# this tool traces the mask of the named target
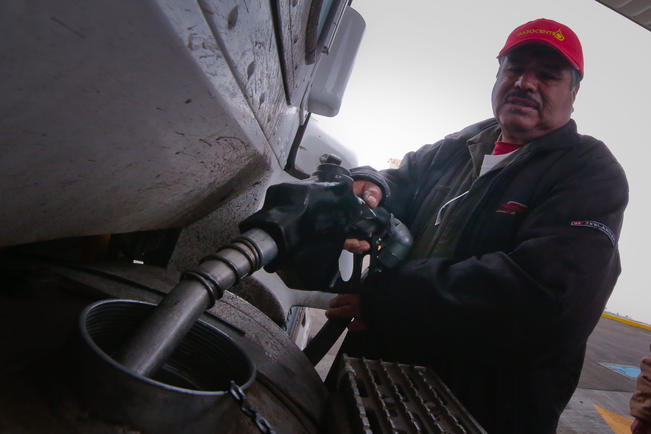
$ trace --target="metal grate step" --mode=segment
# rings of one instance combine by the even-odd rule
[[[415,433],[455,433],[472,434],[485,432],[432,370],[425,367],[360,358],[355,358],[344,355],[338,390],[343,393],[347,400],[354,432],[367,434],[388,433],[410,434]]]

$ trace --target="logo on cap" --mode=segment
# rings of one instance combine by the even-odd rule
[[[560,28],[556,31],[554,31],[543,29],[527,29],[519,32],[518,35],[520,37],[524,36],[528,34],[537,33],[541,34],[552,35],[557,39],[560,41],[564,41],[565,37],[562,32]]]

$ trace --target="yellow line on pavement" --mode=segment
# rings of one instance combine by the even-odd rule
[[[602,318],[603,317],[617,321],[632,326],[644,329],[649,330],[651,331],[651,326],[646,324],[631,320],[614,315],[605,312],[603,313],[602,314]]]
[[[607,410],[600,407],[595,404],[593,404],[594,407],[599,413],[613,431],[616,434],[626,434],[630,433],[630,426],[634,420],[629,418]]]

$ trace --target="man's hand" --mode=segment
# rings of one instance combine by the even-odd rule
[[[329,304],[330,308],[326,312],[326,317],[330,319],[354,319],[348,326],[348,329],[352,331],[358,331],[365,330],[367,327],[361,318],[361,303],[360,296],[356,294],[339,294],[331,300]]]
[[[354,182],[353,187],[353,191],[355,195],[362,198],[372,209],[376,208],[382,199],[382,191],[379,186],[378,186],[372,182],[364,180],[359,180]]]
[[[382,191],[379,186],[378,186],[372,182],[364,180],[359,180],[354,182],[353,187],[354,194],[364,200],[369,206],[372,209],[376,208],[382,199]],[[346,239],[343,248],[353,253],[361,254],[369,250],[371,245],[367,241],[354,239]]]

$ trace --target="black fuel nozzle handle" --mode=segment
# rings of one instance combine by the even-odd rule
[[[388,269],[393,268],[406,258],[412,243],[412,237],[407,227],[398,219],[381,207],[372,210],[365,205],[371,211],[366,213],[364,217],[357,222],[351,234],[359,239],[365,239],[370,242],[371,247],[368,253],[371,259],[369,267],[364,271],[362,269],[363,259],[366,254],[355,254],[353,258],[353,272],[348,281],[343,281],[339,275],[330,288],[330,292],[345,293],[358,293],[366,276],[373,273],[380,273]],[[350,319],[333,319],[328,320],[302,351],[313,365],[317,364],[330,349],[350,324]]]
[[[345,238],[357,238],[371,243],[371,270],[393,267],[408,249],[404,237],[396,237],[396,227],[400,227],[393,216],[381,207],[371,209],[362,199],[355,196],[353,189],[354,183],[349,171],[340,165],[341,160],[335,156],[326,154],[321,157],[321,163],[311,178],[297,183],[285,183],[268,187],[263,208],[239,224],[242,232],[254,228],[261,229],[272,237],[278,248],[278,256],[264,268],[270,272],[277,272],[289,288],[336,292],[331,284],[338,270],[338,260]]]
[[[366,241],[370,243],[372,247],[376,246],[377,242],[383,238],[388,233],[391,215],[382,207],[371,208],[364,200],[358,197],[358,206],[359,210],[357,214],[357,218],[348,228],[347,238],[353,238]]]
[[[373,209],[363,200],[357,197],[357,218],[349,226],[346,233],[346,238],[368,241],[370,247],[369,251],[361,254],[354,254],[353,259],[353,269],[351,277],[346,281],[343,280],[339,272],[337,272],[327,290],[328,292],[343,293],[356,293],[361,285],[363,278],[363,272],[362,268],[363,258],[370,253],[372,262],[374,262],[374,258],[381,248],[379,243],[388,232],[390,220],[390,214],[381,207]]]
[[[353,273],[349,280],[344,282],[337,273],[329,288],[329,292],[344,293],[357,293],[365,277],[369,274],[378,273],[396,266],[407,257],[413,241],[412,237],[407,227],[392,214],[382,207],[372,209],[360,199],[360,206],[363,210],[359,218],[351,227],[348,233],[348,238],[354,238],[367,241],[370,245],[369,251],[361,254],[355,254],[353,261]],[[368,269],[363,273],[362,266],[362,260],[366,255],[370,255],[370,263]]]
[[[371,246],[369,253],[371,257],[370,272],[380,272],[387,269],[393,268],[406,258],[413,242],[411,234],[407,226],[381,206],[371,210],[364,202],[361,207],[365,209],[360,218],[353,226],[351,232],[351,237],[368,241]]]

